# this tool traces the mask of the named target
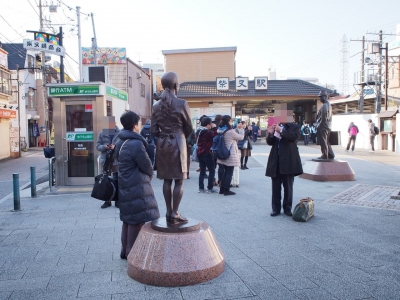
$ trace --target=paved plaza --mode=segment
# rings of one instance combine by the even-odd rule
[[[231,189],[238,194],[233,196],[198,194],[197,164],[192,164],[190,178],[185,181],[185,191],[180,210],[184,216],[208,222],[225,256],[225,270],[222,275],[208,282],[192,286],[165,288],[143,285],[128,277],[126,261],[119,258],[121,223],[118,208],[99,209],[102,202],[90,197],[90,187],[61,187],[50,192],[46,183],[38,185],[38,198],[30,198],[30,188],[21,191],[21,211],[13,213],[12,173],[19,173],[21,189],[29,185],[29,166],[36,166],[38,180],[48,173],[47,162],[41,151],[30,151],[21,158],[0,162],[0,266],[0,299],[14,300],[19,299],[108,299],[249,299],[400,299],[400,200],[390,198],[400,187],[400,156],[386,151],[369,152],[363,149],[348,153],[341,146],[333,146],[337,158],[348,161],[355,173],[356,181],[342,182],[316,182],[296,177],[294,185],[294,205],[303,197],[312,197],[315,202],[315,216],[307,223],[295,222],[283,214],[273,218],[269,216],[271,191],[270,178],[264,176],[270,147],[262,140],[255,145],[248,165],[250,170],[240,170],[240,187]],[[303,161],[320,156],[319,145],[304,146],[299,142],[300,155]],[[165,215],[165,206],[162,194],[162,181],[154,178],[153,183],[161,214]]]

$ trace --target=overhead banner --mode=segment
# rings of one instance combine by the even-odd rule
[[[65,55],[65,48],[61,46],[52,44],[53,43],[47,42],[42,42],[35,40],[28,40],[24,39],[23,44],[23,48],[24,48],[28,50],[39,51],[43,51],[54,55],[63,56]]]
[[[126,63],[126,48],[112,47],[98,47],[96,53],[97,63],[101,65],[114,64],[119,64]],[[94,55],[92,48],[82,47],[82,64],[94,64]]]

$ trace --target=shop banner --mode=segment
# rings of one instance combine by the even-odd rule
[[[108,86],[106,86],[106,95],[110,97],[126,101],[128,100],[128,94],[124,91]]]
[[[4,109],[0,109],[0,118],[9,118],[7,119],[16,118],[17,116],[16,111],[14,110]]]

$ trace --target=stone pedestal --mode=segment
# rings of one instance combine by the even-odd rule
[[[302,178],[307,179],[315,181],[351,181],[355,180],[355,174],[349,164],[345,161],[329,159],[326,160],[316,159],[306,161],[303,165],[303,174],[298,177]]]
[[[138,237],[130,253],[127,258],[128,264],[128,275],[132,278],[144,284],[159,286],[172,287],[190,285],[196,284],[208,281],[220,275],[224,270],[224,256],[208,224],[190,218],[188,223],[180,225],[171,225],[166,222],[165,218],[160,218],[150,223],[146,223],[142,228]]]

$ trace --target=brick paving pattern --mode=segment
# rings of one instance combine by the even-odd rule
[[[398,187],[374,185],[357,184],[352,187],[324,201],[326,203],[334,203],[358,206],[377,208],[391,210],[396,210],[400,211],[400,200],[390,198],[395,193],[399,191]]]

